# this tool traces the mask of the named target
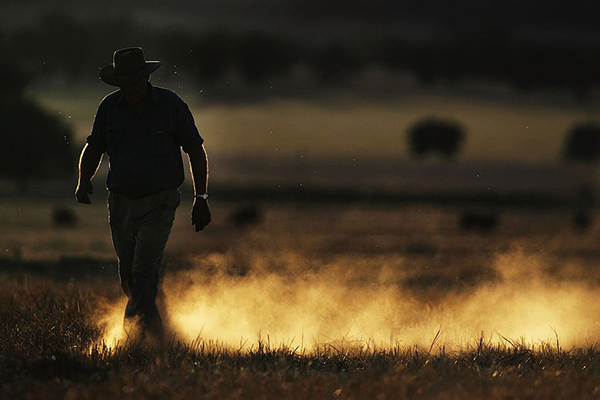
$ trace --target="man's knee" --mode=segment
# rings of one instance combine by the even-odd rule
[[[132,285],[139,287],[147,287],[156,290],[159,282],[158,269],[154,269],[156,270],[134,271],[132,273]]]

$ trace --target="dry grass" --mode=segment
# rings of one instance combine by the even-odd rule
[[[565,351],[553,343],[529,347],[507,340],[505,344],[495,345],[475,340],[459,351],[448,353],[441,349],[399,346],[386,349],[362,348],[342,349],[326,345],[309,352],[287,347],[271,347],[264,343],[242,352],[214,343],[202,341],[186,344],[174,342],[163,349],[123,347],[111,350],[93,344],[102,334],[93,322],[104,301],[116,294],[113,285],[103,282],[71,284],[38,278],[21,280],[4,276],[1,281],[0,302],[0,386],[4,395],[22,398],[215,398],[442,398],[591,398],[599,395],[600,349],[594,346]]]
[[[239,231],[226,224],[231,205],[214,206],[215,221],[205,235],[195,235],[187,223],[187,205],[182,205],[167,252],[164,283],[167,299],[181,301],[169,310],[176,313],[178,304],[200,306],[200,317],[222,314],[230,323],[227,334],[236,333],[236,324],[247,324],[250,330],[280,319],[281,326],[289,326],[297,318],[307,318],[303,305],[319,320],[338,311],[338,318],[318,322],[343,329],[348,321],[398,325],[401,339],[409,324],[426,329],[434,327],[437,318],[446,314],[469,332],[469,339],[452,345],[446,336],[450,325],[435,329],[419,343],[402,340],[381,345],[369,341],[333,338],[312,346],[296,341],[277,341],[265,331],[260,338],[236,345],[206,328],[196,341],[184,339],[182,327],[175,327],[173,339],[163,348],[101,345],[108,327],[99,322],[110,316],[122,296],[118,288],[102,203],[77,212],[91,217],[75,230],[54,230],[47,216],[52,205],[33,202],[27,205],[5,202],[0,209],[10,228],[2,231],[0,242],[6,255],[0,261],[0,390],[2,397],[79,399],[110,398],[373,398],[597,398],[600,392],[600,352],[597,343],[595,293],[600,281],[594,230],[585,236],[571,232],[566,214],[534,213],[504,215],[500,229],[486,236],[457,231],[455,210],[350,206],[339,208],[274,206],[265,210],[265,221],[260,227]],[[547,330],[556,309],[574,315],[566,326],[556,326],[558,337],[534,338],[497,331],[475,331],[479,323],[503,322],[499,319],[481,319],[481,314],[500,314],[503,319],[533,305],[544,310],[541,322]],[[560,329],[585,327],[590,335],[575,331],[577,345],[571,345]],[[313,304],[301,296],[311,287],[318,301]],[[179,300],[172,293],[186,289],[189,298]],[[404,300],[400,315],[393,302]],[[194,303],[195,289],[204,302]],[[275,305],[290,307],[288,315]],[[513,311],[502,301],[516,303]],[[525,321],[514,325],[525,329]],[[16,218],[17,207],[24,211]]]

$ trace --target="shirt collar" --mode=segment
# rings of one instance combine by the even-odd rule
[[[150,101],[158,105],[158,97],[155,89],[153,85],[149,82],[148,81],[149,91]],[[119,105],[123,103],[123,98],[120,91],[119,92],[119,97],[117,101],[118,106]]]

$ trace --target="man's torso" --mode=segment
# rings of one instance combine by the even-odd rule
[[[181,124],[182,113],[188,112],[187,107],[182,111],[182,101],[172,92],[166,89],[150,86],[150,97],[144,105],[135,109],[122,99],[119,91],[113,92],[104,99],[99,109],[101,116],[100,121],[97,115],[93,131],[87,141],[106,151],[111,161],[106,185],[109,190],[135,197],[140,197],[157,192],[178,187],[183,183],[184,175],[180,148],[182,140]],[[193,126],[195,133],[201,144],[202,140]],[[184,129],[191,129],[186,125]]]

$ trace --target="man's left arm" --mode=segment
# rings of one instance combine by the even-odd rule
[[[208,158],[204,146],[202,145],[193,148],[189,151],[188,156],[190,165],[190,169],[194,190],[194,200],[192,210],[192,225],[195,225],[196,232],[200,231],[210,223],[211,219],[211,215],[209,207],[208,200],[197,196],[208,193]]]

